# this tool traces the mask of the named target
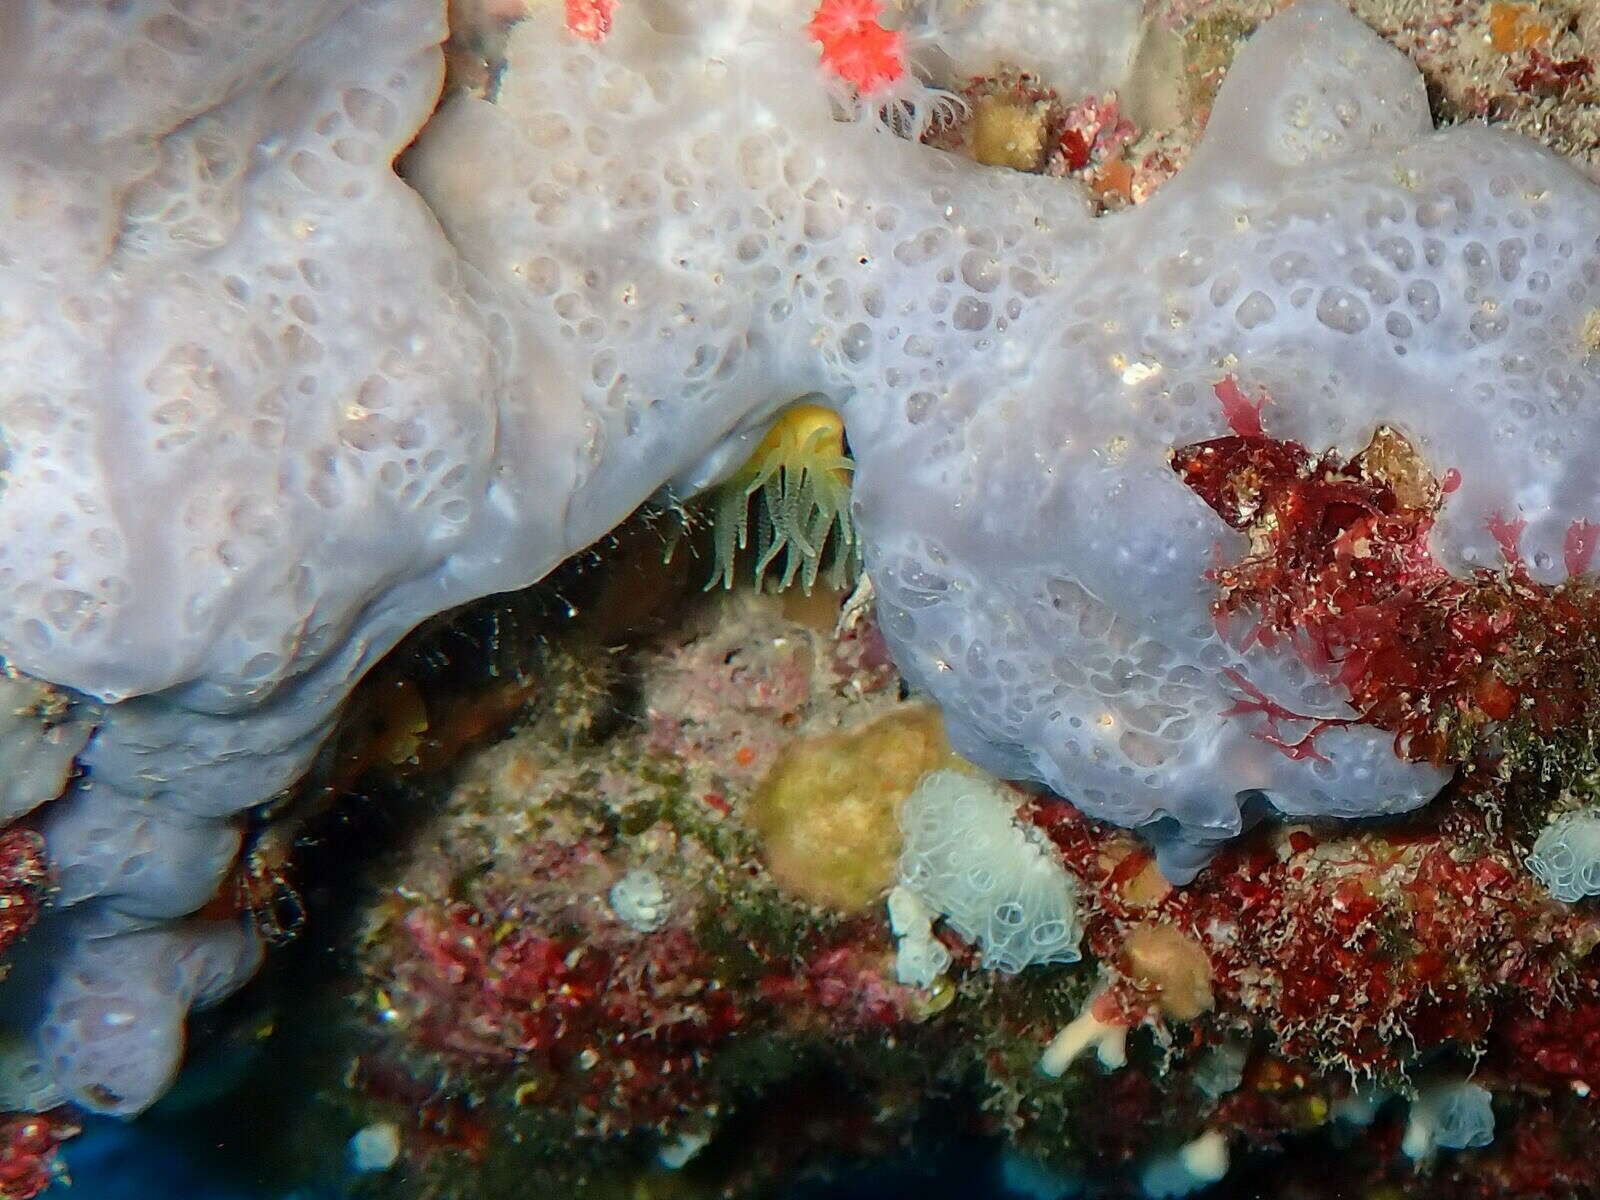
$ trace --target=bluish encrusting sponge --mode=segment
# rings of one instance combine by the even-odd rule
[[[11,669],[94,699],[101,715],[64,800],[36,799],[62,888],[31,942],[43,965],[7,978],[0,1004],[66,1099],[128,1116],[154,1101],[175,1067],[185,1006],[244,978],[257,957],[242,933],[213,944],[188,923],[237,858],[238,814],[291,785],[316,754],[354,680],[422,619],[474,597],[529,585],[662,490],[681,498],[743,459],[799,396],[842,416],[855,463],[849,511],[887,646],[907,680],[941,706],[955,751],[996,776],[1048,786],[1093,818],[1143,830],[1176,882],[1263,809],[1312,818],[1383,816],[1426,804],[1450,774],[1397,756],[1392,734],[1355,723],[1339,678],[1291,646],[1216,628],[1214,562],[1248,546],[1171,468],[1172,450],[1229,433],[1213,389],[1226,376],[1272,396],[1271,434],[1349,458],[1383,425],[1402,431],[1431,475],[1456,481],[1428,536],[1432,560],[1459,574],[1504,563],[1496,531],[1515,525],[1526,572],[1541,585],[1564,579],[1567,535],[1599,519],[1600,367],[1591,339],[1600,290],[1595,183],[1531,142],[1477,125],[1434,131],[1421,75],[1334,0],[1304,0],[1262,26],[1234,61],[1194,155],[1149,202],[1098,221],[1075,185],[964,160],[840,109],[800,0],[661,0],[622,6],[601,44],[571,34],[557,5],[534,5],[510,33],[493,96],[455,88],[438,110],[444,0],[191,6],[181,35],[112,6],[15,2],[29,39],[0,86],[16,100],[0,119],[0,294],[13,336],[0,340],[4,499],[0,519],[0,655]],[[987,0],[925,30],[959,86],[1016,45],[1060,94],[1100,95],[1137,37],[1137,5],[1111,0]],[[1007,949],[1017,920],[1047,947],[1076,941],[1003,898],[1018,881],[952,875]],[[799,478],[777,480],[803,573],[828,537]],[[96,989],[114,959],[121,989],[114,1013]],[[1008,814],[985,853],[1016,849]],[[1321,727],[1314,748],[1269,726]],[[404,182],[389,164],[408,145]],[[835,461],[812,484],[841,482]]]

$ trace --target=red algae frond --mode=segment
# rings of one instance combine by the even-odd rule
[[[1230,428],[1240,437],[1261,437],[1264,433],[1261,417],[1261,411],[1266,401],[1266,394],[1263,388],[1258,400],[1253,403],[1245,396],[1234,377],[1230,375],[1213,386],[1214,390]]]
[[[1255,731],[1253,736],[1280,749],[1289,757],[1296,760],[1310,758],[1324,762],[1329,760],[1315,750],[1315,738],[1327,729],[1354,723],[1348,719],[1318,718],[1295,713],[1276,703],[1235,669],[1225,669],[1222,674],[1244,695],[1220,715],[1230,716],[1260,713],[1264,719],[1264,727]],[[1286,741],[1280,730],[1279,721],[1311,724],[1311,730],[1293,742]],[[1260,635],[1252,633],[1253,638]]]
[[[1522,562],[1520,547],[1521,537],[1527,526],[1526,519],[1511,519],[1496,511],[1486,519],[1485,526],[1496,542],[1506,563],[1510,566],[1516,566]]]
[[[1524,568],[1519,545],[1525,522],[1496,513],[1486,522],[1505,558],[1503,569],[1453,577],[1432,559],[1427,539],[1453,480],[1436,481],[1408,441],[1392,428],[1379,427],[1365,449],[1348,460],[1267,435],[1260,421],[1261,402],[1251,403],[1231,376],[1215,388],[1234,434],[1180,448],[1172,456],[1173,469],[1229,525],[1250,535],[1251,545],[1243,560],[1216,568],[1218,620],[1244,615],[1258,623],[1253,637],[1287,642],[1311,667],[1326,671],[1346,689],[1355,717],[1348,719],[1393,733],[1397,753],[1412,760],[1472,765],[1491,748],[1487,727],[1513,724],[1541,739],[1545,759],[1593,755],[1594,735],[1584,698],[1600,680],[1600,598],[1581,574],[1587,568],[1600,527],[1577,521],[1566,538],[1569,578],[1557,587],[1537,584]],[[1232,680],[1245,696],[1232,712],[1261,714],[1267,721],[1260,735],[1295,757],[1316,757],[1313,738],[1332,722],[1320,720],[1297,742],[1282,738],[1279,722],[1313,720],[1278,710],[1239,677]],[[1543,777],[1552,778],[1550,761],[1529,762]],[[1502,754],[1507,730],[1500,729],[1492,745]]]
[[[1566,532],[1563,543],[1564,561],[1569,576],[1585,575],[1589,570],[1600,532],[1600,525],[1586,520],[1573,521]]]
[[[45,1114],[12,1114],[0,1121],[0,1200],[32,1200],[52,1187],[59,1177],[65,1179],[65,1173],[56,1159],[60,1144],[81,1132],[80,1127],[64,1108]]]

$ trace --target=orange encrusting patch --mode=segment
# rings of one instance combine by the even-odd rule
[[[1489,6],[1487,19],[1491,43],[1497,51],[1508,54],[1538,46],[1547,41],[1550,31],[1549,26],[1535,18],[1533,9],[1528,5],[1509,3],[1494,3]]]
[[[1205,951],[1199,942],[1175,925],[1145,922],[1131,929],[1124,940],[1121,966],[1125,974],[1164,1016],[1174,1021],[1191,1021],[1213,1007],[1212,968]]]
[[[881,7],[877,0],[822,0],[807,27],[808,35],[822,47],[821,63],[840,78],[864,93],[870,93],[897,81],[906,73],[903,34],[883,28],[879,20]]]
[[[1134,178],[1132,166],[1123,158],[1119,157],[1107,161],[1091,181],[1091,189],[1102,202],[1115,198],[1121,201],[1131,201]]]

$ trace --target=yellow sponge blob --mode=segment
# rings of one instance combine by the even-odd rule
[[[751,799],[751,817],[760,839],[763,857],[776,882],[789,894],[842,912],[860,912],[880,899],[894,880],[901,839],[896,812],[926,773],[959,765],[945,740],[942,721],[936,709],[921,705],[908,705],[855,729],[798,740],[783,751]]]

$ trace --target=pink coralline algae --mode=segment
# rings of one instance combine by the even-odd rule
[[[682,930],[667,931],[632,948],[594,945],[590,938],[552,936],[458,902],[441,912],[413,911],[401,924],[414,958],[402,954],[390,994],[398,1020],[413,1028],[417,1044],[451,1060],[506,1067],[542,1080],[585,1113],[599,1131],[655,1125],[691,1109],[698,1099],[697,1055],[720,1044],[745,1019],[731,994],[712,977],[711,965]]]

